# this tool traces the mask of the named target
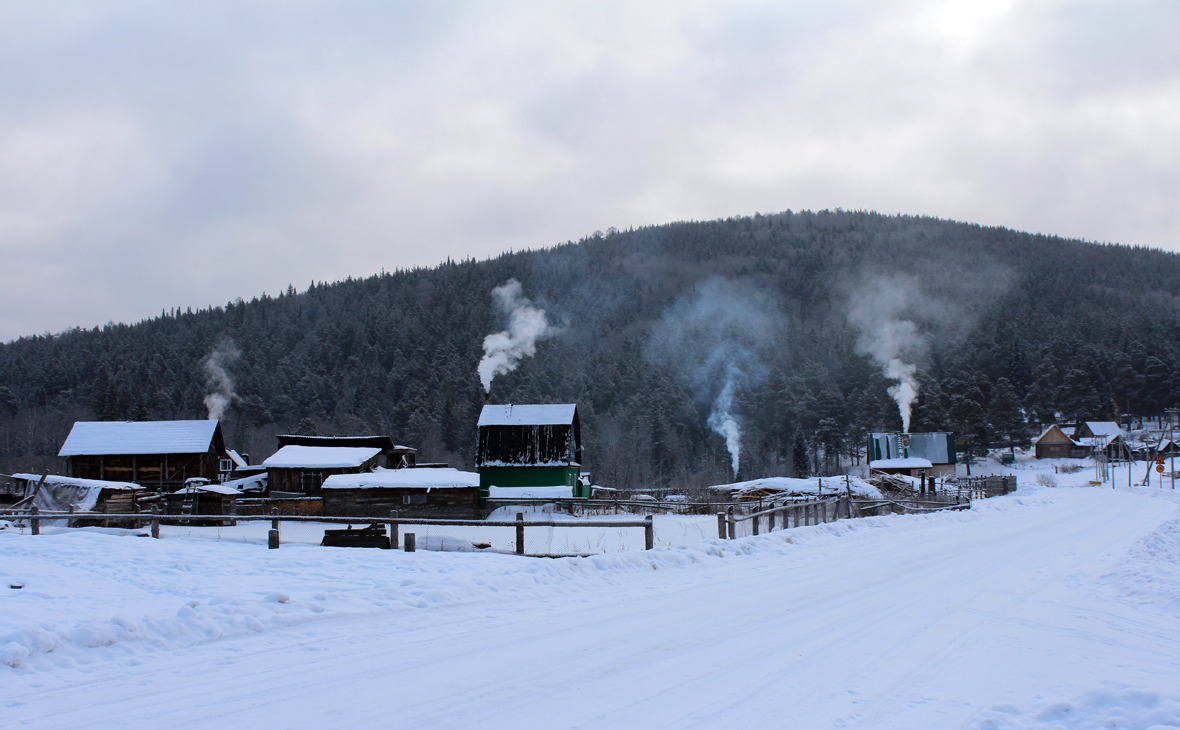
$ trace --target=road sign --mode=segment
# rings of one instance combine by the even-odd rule
[[[1161,463],[1156,465],[1156,471],[1162,473],[1164,470],[1164,465]]]

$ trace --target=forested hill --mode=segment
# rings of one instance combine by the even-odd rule
[[[740,477],[834,470],[860,447],[866,430],[899,429],[901,421],[882,372],[891,352],[917,367],[919,394],[912,428],[969,433],[976,449],[1024,439],[1045,421],[1155,414],[1176,403],[1180,372],[1180,257],[1155,250],[1081,242],[934,219],[836,211],[788,213],[614,231],[547,249],[325,284],[198,312],[172,313],[141,323],[31,337],[0,345],[0,472],[57,466],[56,452],[74,420],[204,418],[212,382],[205,364],[215,349],[232,380],[234,396],[223,418],[228,444],[259,460],[275,450],[275,433],[386,434],[421,451],[420,458],[471,466],[477,415],[485,400],[476,372],[485,335],[505,328],[505,316],[492,305],[491,290],[514,277],[560,331],[538,342],[536,355],[492,383],[492,402],[578,402],[588,463],[598,483],[620,487],[728,481],[730,460],[725,441],[706,424],[728,381],[742,444]]]

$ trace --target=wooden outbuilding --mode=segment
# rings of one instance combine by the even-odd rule
[[[280,448],[287,446],[377,448],[381,453],[376,465],[388,469],[411,468],[416,466],[416,450],[407,446],[395,444],[391,437],[378,435],[366,436],[311,436],[288,434],[276,436]]]
[[[485,405],[478,420],[478,438],[476,465],[482,487],[531,487],[562,486],[572,488],[575,497],[589,497],[590,487],[579,480],[582,452],[579,419],[576,404],[532,405]]]
[[[1084,451],[1083,455],[1088,456],[1100,450],[1104,452],[1108,458],[1117,458],[1127,453],[1126,436],[1118,423],[1093,421],[1080,424],[1076,430],[1074,439]]]
[[[263,462],[268,474],[268,491],[270,495],[285,494],[319,495],[324,481],[334,475],[369,472],[376,468],[382,455],[381,448],[374,446],[345,446],[327,445],[323,446],[285,445]]]
[[[1054,424],[1045,429],[1043,433],[1034,440],[1034,451],[1036,459],[1053,458],[1074,458],[1079,448],[1076,442],[1058,426]]]
[[[56,475],[43,476],[29,473],[12,474],[13,483],[23,489],[22,497],[33,497],[32,503],[42,511],[60,511],[99,512],[111,514],[127,514],[143,511],[136,499],[143,490],[135,483],[106,480],[96,480]]]
[[[182,486],[188,478],[199,477],[214,480],[218,478],[222,459],[228,458],[219,422],[215,420],[188,420],[182,421],[109,422],[76,422],[58,454],[66,460],[66,476],[87,479],[124,481],[163,491],[172,491]]]
[[[370,473],[339,474],[327,477],[323,484],[324,513],[331,516],[388,516],[391,510],[397,510],[400,516],[469,519],[479,519],[484,516],[480,504],[480,474],[450,468],[412,468],[392,470],[380,469]]]

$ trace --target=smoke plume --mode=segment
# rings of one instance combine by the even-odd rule
[[[226,408],[239,398],[234,391],[233,380],[225,368],[240,357],[241,353],[231,340],[222,340],[202,362],[202,368],[205,372],[207,389],[211,391],[203,400],[207,408],[209,420],[220,420]]]
[[[497,306],[508,319],[508,326],[506,330],[488,335],[483,342],[484,355],[478,366],[478,373],[485,392],[489,392],[494,377],[514,371],[522,358],[535,356],[536,341],[552,334],[557,331],[548,324],[545,311],[537,307],[523,294],[521,284],[514,278],[492,290],[492,296]]]
[[[716,433],[723,437],[731,457],[731,464],[733,475],[736,480],[739,468],[741,447],[741,433],[739,425],[732,414],[734,393],[737,382],[742,373],[738,368],[732,366],[727,369],[727,375],[725,384],[714,402],[712,410],[706,424]]]
[[[916,324],[906,316],[917,300],[917,281],[909,277],[882,277],[871,279],[869,284],[854,292],[851,297],[848,321],[860,332],[855,346],[858,353],[869,355],[880,368],[885,377],[896,382],[886,390],[898,405],[905,432],[909,432],[913,404],[918,397],[917,360],[924,354],[928,343]]]
[[[737,400],[740,393],[762,381],[766,377],[765,357],[775,343],[781,343],[785,328],[781,315],[773,299],[746,282],[734,282],[716,277],[699,284],[690,295],[683,297],[670,307],[654,328],[645,353],[649,359],[673,370],[689,383],[698,402],[710,408],[705,425],[724,439],[730,457],[733,476],[737,477],[742,451],[742,432]]]

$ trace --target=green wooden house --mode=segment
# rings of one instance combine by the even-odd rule
[[[588,498],[590,489],[579,481],[582,452],[578,414],[576,404],[532,405],[508,405],[485,405],[478,421],[477,471],[480,475],[480,485],[485,495],[488,487],[530,487],[569,486],[574,497]]]

